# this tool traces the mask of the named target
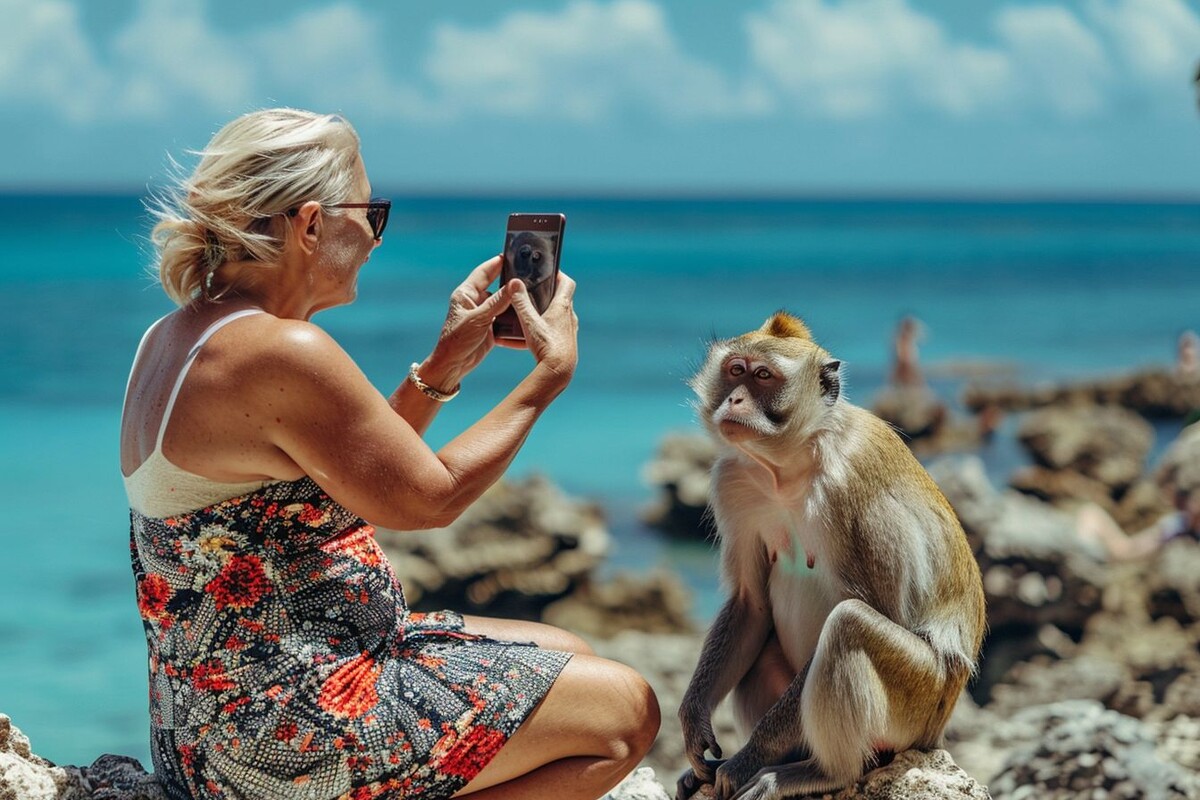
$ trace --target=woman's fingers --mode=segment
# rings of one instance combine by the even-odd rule
[[[476,299],[483,297],[490,286],[500,274],[503,260],[503,256],[497,255],[480,264],[472,270],[464,281],[462,287],[468,289],[474,294]]]

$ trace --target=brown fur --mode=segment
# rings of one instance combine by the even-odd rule
[[[707,362],[692,381],[707,428],[727,449],[714,469],[712,506],[721,538],[723,573],[731,597],[710,631],[680,712],[691,770],[680,780],[679,797],[687,796],[702,782],[715,782],[718,800],[729,797],[765,767],[774,777],[751,792],[756,799],[833,789],[862,774],[882,736],[896,747],[936,746],[959,694],[973,671],[984,631],[983,594],[979,570],[957,518],[941,492],[891,427],[841,398],[838,362],[815,343],[805,323],[782,311],[753,331],[714,345]],[[736,684],[735,702],[754,724],[746,747],[716,772],[702,759],[705,748],[716,750],[707,721],[713,707]],[[776,684],[789,663],[791,684],[780,697],[764,696],[762,686]],[[796,751],[813,755],[808,761],[791,762]],[[789,660],[779,660],[776,639]]]

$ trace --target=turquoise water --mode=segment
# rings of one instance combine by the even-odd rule
[[[637,522],[637,511],[651,499],[639,473],[665,431],[693,428],[685,379],[701,360],[708,337],[740,334],[782,306],[805,317],[821,342],[846,363],[849,399],[868,405],[887,371],[889,334],[902,314],[916,314],[929,329],[920,354],[931,371],[967,360],[1011,368],[1022,381],[1092,375],[1170,362],[1179,331],[1200,327],[1195,276],[1200,262],[1200,204],[783,200],[673,200],[505,198],[398,198],[386,240],[362,272],[358,302],[317,316],[385,392],[432,346],[449,292],[472,266],[499,250],[508,211],[563,211],[569,216],[562,263],[578,283],[582,359],[574,383],[539,423],[512,472],[545,472],[571,493],[603,502],[616,538],[613,568],[677,567],[697,592],[697,614],[707,616],[715,605],[712,556],[707,545],[668,545]],[[116,459],[118,413],[129,361],[143,328],[171,307],[144,275],[146,221],[136,197],[0,197],[0,232],[6,244],[0,278],[0,475],[8,492],[7,535],[0,573],[0,708],[31,736],[37,751],[58,762],[89,762],[102,751],[124,752],[146,759],[145,654],[127,559],[127,514]],[[445,409],[429,434],[432,445],[444,443],[498,400],[529,364],[526,353],[497,351]],[[1020,457],[1003,441],[985,455],[998,480]],[[952,399],[959,383],[945,376],[936,385]]]

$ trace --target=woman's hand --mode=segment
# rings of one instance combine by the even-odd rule
[[[511,301],[512,291],[510,286],[504,286],[493,294],[487,290],[500,273],[502,256],[495,256],[476,267],[451,294],[449,309],[438,341],[432,353],[419,370],[422,379],[428,384],[449,392],[458,386],[465,376],[483,360],[496,343],[491,329],[495,317],[507,308]]]
[[[540,365],[544,366],[565,385],[573,375],[577,362],[577,342],[578,320],[573,308],[573,298],[576,282],[560,270],[554,295],[544,314],[539,314],[524,284],[518,279],[511,280],[505,288],[511,295],[511,303],[521,323],[525,336],[525,344]]]

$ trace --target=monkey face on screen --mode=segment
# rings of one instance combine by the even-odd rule
[[[529,231],[520,231],[511,235],[505,254],[514,274],[524,282],[535,304],[540,311],[544,311],[553,297],[556,265],[557,234]]]

